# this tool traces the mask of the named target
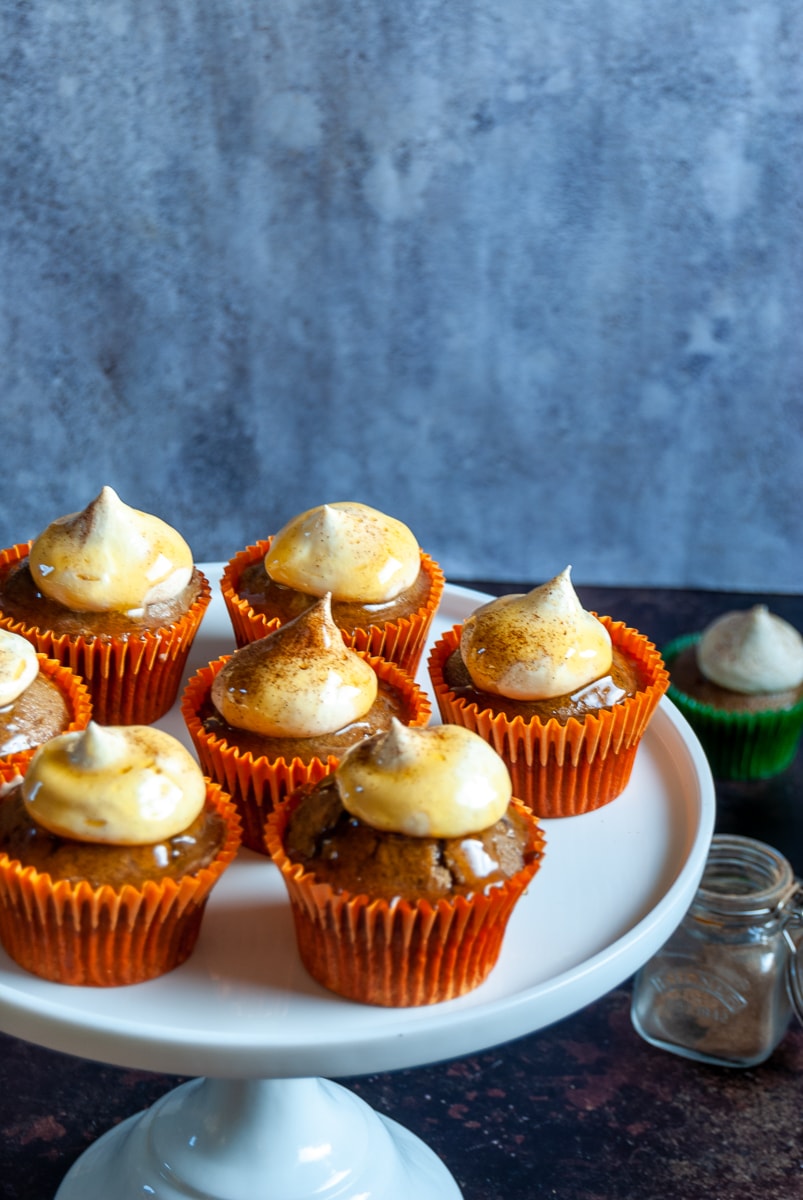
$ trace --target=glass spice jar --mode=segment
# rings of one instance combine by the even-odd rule
[[[803,994],[796,963],[796,927],[803,923],[802,892],[788,861],[772,847],[744,836],[718,835],[713,838],[701,882],[688,913],[669,941],[637,972],[632,993],[631,1018],[636,1031],[651,1044],[697,1061],[735,1067],[751,1067],[767,1059],[784,1035],[794,1008],[801,1020]]]

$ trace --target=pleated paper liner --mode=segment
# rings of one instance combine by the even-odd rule
[[[331,755],[324,759],[313,756],[308,762],[297,757],[272,759],[239,750],[224,739],[206,732],[199,714],[208,696],[216,676],[231,656],[227,655],[198,670],[188,683],[182,696],[181,710],[204,773],[219,782],[231,796],[241,815],[244,846],[266,855],[264,832],[267,815],[274,806],[303,784],[317,782],[336,767],[339,759]],[[406,713],[406,724],[413,726],[426,726],[432,713],[429,698],[410,676],[395,664],[367,654],[362,654],[379,678],[395,688],[401,695]]]
[[[453,999],[481,985],[496,964],[512,909],[540,867],[545,837],[533,816],[513,801],[530,822],[533,840],[532,853],[525,867],[507,882],[468,897],[459,896],[435,902],[373,899],[365,895],[337,891],[288,858],[282,845],[289,817],[301,797],[298,793],[274,809],[267,820],[266,839],[268,850],[281,872],[289,896],[301,962],[314,979],[328,989],[354,1001],[380,1006],[403,1007],[427,1005]]]
[[[0,803],[7,787],[15,785],[20,781],[28,765],[28,761],[18,762],[11,762],[6,759],[0,759]]]
[[[664,657],[670,674],[669,697],[686,719],[698,737],[714,776],[722,780],[747,781],[773,777],[784,771],[794,760],[803,732],[803,699],[790,708],[757,712],[727,712],[697,700],[675,687],[671,680],[672,664],[682,652],[699,640],[699,634],[691,634],[676,639],[664,648]]]
[[[85,729],[92,716],[92,707],[89,693],[82,678],[57,661],[39,653],[38,657],[40,674],[51,682],[58,688],[65,700],[69,713],[69,721],[61,732],[73,732]],[[37,747],[30,748],[2,756],[2,761],[20,769],[31,759]]]
[[[214,783],[207,782],[207,803],[224,817],[227,831],[225,841],[214,860],[195,874],[176,880],[146,881],[139,887],[126,885],[118,890],[108,885],[94,888],[87,882],[53,881],[50,876],[0,853],[0,940],[10,957],[24,969],[51,982],[80,986],[113,987],[145,982],[173,970],[188,958],[195,947],[209,894],[236,855],[240,842],[239,818],[228,796]]]
[[[669,682],[661,655],[647,638],[622,623],[603,616],[598,618],[609,631],[614,645],[636,663],[645,686],[634,696],[626,698],[609,709],[561,724],[555,718],[545,722],[535,716],[528,721],[467,703],[450,690],[443,677],[444,664],[460,642],[461,624],[447,631],[434,645],[429,655],[429,671],[436,700],[443,721],[467,727],[487,740],[507,763],[515,795],[543,819],[579,815],[600,808],[620,795],[629,782],[638,746],[656,707]]]
[[[370,625],[351,634],[343,631],[345,642],[354,648],[396,663],[411,675],[416,674],[429,630],[443,593],[446,580],[438,564],[422,550],[421,564],[430,581],[430,590],[426,603],[413,614],[379,625]],[[265,636],[280,624],[280,620],[256,612],[238,593],[239,580],[246,568],[262,560],[269,550],[272,539],[268,538],[248,547],[234,556],[226,566],[221,579],[221,589],[238,647]]]
[[[0,615],[0,626],[22,635],[42,653],[61,662],[83,678],[90,692],[94,719],[101,724],[150,724],[165,714],[175,701],[191,646],[211,599],[211,588],[203,573],[196,569],[201,585],[199,595],[185,614],[171,625],[154,631],[133,631],[126,637],[99,635],[61,634]],[[27,558],[29,543],[0,551],[0,567]]]

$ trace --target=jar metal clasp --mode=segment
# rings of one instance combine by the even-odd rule
[[[787,964],[786,981],[790,1000],[798,1021],[803,1025],[803,980],[801,980],[801,968],[803,968],[803,954],[800,949],[803,944],[803,880],[796,878],[794,888],[783,904],[785,915],[782,929],[782,933],[790,952]]]

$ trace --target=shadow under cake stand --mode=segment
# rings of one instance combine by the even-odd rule
[[[194,1077],[98,1139],[74,1164],[57,1192],[57,1200],[142,1200],[384,1200],[460,1200],[457,1182],[426,1143],[330,1079],[410,1068],[462,1056],[534,1032],[589,1004],[631,975],[667,940],[690,904],[703,870],[714,825],[714,787],[704,755],[687,724],[670,702],[663,699],[640,746],[630,783],[618,800],[582,817],[544,822],[547,844],[544,864],[511,919],[498,964],[482,987],[454,1001],[418,1009],[388,1009],[358,1005],[328,993],[308,977],[298,958],[284,884],[269,860],[244,850],[213,892],[196,949],[188,962],[163,978],[132,987],[113,989],[71,988],[47,983],[22,971],[0,950],[0,1029],[55,1050],[119,1066]],[[207,613],[187,671],[234,648],[225,613],[219,600]],[[431,636],[461,619],[487,596],[448,587]],[[187,741],[175,710],[159,723]]]

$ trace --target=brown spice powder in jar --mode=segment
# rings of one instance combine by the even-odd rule
[[[649,1043],[696,1060],[727,1066],[752,1066],[767,1059],[786,1031],[792,1010],[786,985],[791,951],[784,931],[796,912],[793,902],[797,885],[789,862],[771,847],[748,838],[723,835],[714,837],[700,887],[684,920],[663,948],[640,969],[634,982],[631,1015],[634,1027]]]

